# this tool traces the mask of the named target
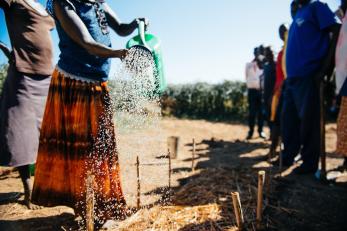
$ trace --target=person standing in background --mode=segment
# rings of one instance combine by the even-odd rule
[[[7,27],[12,47],[12,53],[5,49],[5,53],[10,58],[10,64],[0,100],[0,165],[16,167],[18,170],[24,187],[25,199],[25,203],[29,209],[34,209],[40,208],[31,203],[31,199],[32,187],[30,177],[30,165],[35,163],[39,144],[40,129],[53,68],[52,62],[53,54],[52,41],[50,32],[54,27],[54,21],[37,1],[31,0],[0,0],[0,7],[4,10]]]
[[[287,78],[286,57],[289,25],[283,24],[279,27],[279,35],[280,39],[284,42],[282,49],[278,55],[276,65],[276,80],[274,92],[274,96],[272,102],[271,116],[271,120],[274,126],[273,126],[269,156],[269,161],[275,155],[277,147],[280,143],[281,131],[282,116],[283,102],[283,93],[285,89],[285,79]],[[293,20],[298,10],[298,3],[294,0],[290,6],[290,12]],[[279,160],[276,161],[279,163]]]
[[[273,95],[276,79],[276,64],[274,60],[274,55],[272,50],[271,47],[265,47],[264,53],[265,57],[264,70],[264,83],[263,100],[265,113],[265,119],[268,123],[270,130],[271,132],[272,130],[272,123],[270,119],[271,115],[271,106]]]
[[[246,69],[245,74],[246,78],[246,82],[248,90],[249,117],[249,130],[248,134],[247,139],[252,139],[254,131],[255,123],[257,117],[258,124],[258,132],[260,137],[265,138],[263,131],[263,123],[262,104],[261,81],[261,77],[263,74],[262,65],[262,61],[264,58],[260,53],[260,48],[258,47],[254,49],[254,58],[252,62],[246,64]]]
[[[342,24],[336,50],[336,92],[341,98],[341,103],[340,110],[337,123],[337,148],[336,153],[344,157],[343,167],[347,169],[347,16],[346,12],[347,8],[347,0],[342,0],[340,8],[342,19]]]
[[[272,124],[271,135],[271,144],[269,156],[270,160],[275,155],[276,149],[279,143],[280,131],[280,120],[281,108],[280,99],[282,92],[283,83],[286,77],[285,61],[284,56],[285,51],[286,47],[288,32],[288,27],[283,23],[279,28],[279,37],[283,42],[283,46],[277,57],[276,68],[276,78],[271,105],[271,111],[270,120]]]
[[[301,153],[303,164],[293,171],[297,174],[308,174],[315,173],[318,167],[320,152],[320,106],[319,85],[326,73],[326,61],[335,50],[335,44],[332,42],[335,38],[337,34],[335,16],[326,4],[319,1],[303,0],[296,0],[299,7],[289,31],[286,58],[287,78],[283,101],[282,134],[284,146],[283,157],[283,166],[289,166],[293,164],[295,156]]]

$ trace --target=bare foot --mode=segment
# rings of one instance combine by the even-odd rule
[[[29,210],[39,210],[43,208],[44,207],[33,204],[29,201],[30,202],[25,202],[25,203]]]
[[[41,206],[39,206],[32,203],[31,202],[29,198],[31,197],[29,196],[28,197],[26,192],[25,194],[26,194],[25,196],[24,203],[27,207],[29,210],[38,210],[44,208]],[[28,194],[30,195],[30,193]]]
[[[24,198],[24,203],[27,207],[28,209],[33,210],[37,210],[43,208],[40,206],[38,206],[31,203],[31,199],[32,189],[33,189],[30,177],[30,167],[29,165],[26,165],[18,167],[18,169],[23,185],[24,189],[24,193],[25,197]]]

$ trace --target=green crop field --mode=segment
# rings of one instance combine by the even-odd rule
[[[178,85],[170,85],[162,98],[162,111],[164,116],[173,116],[181,118],[206,119],[215,120],[244,120],[247,114],[246,86],[243,82],[224,81],[223,83],[217,84],[202,83]]]

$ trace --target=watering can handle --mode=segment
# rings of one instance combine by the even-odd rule
[[[141,41],[144,46],[146,46],[145,31],[145,22],[141,20],[142,21],[139,21],[138,27],[138,31]]]

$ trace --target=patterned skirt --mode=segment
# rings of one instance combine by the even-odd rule
[[[89,174],[94,175],[95,211],[95,218],[101,222],[110,219],[116,219],[122,217],[125,207],[125,202],[121,185],[120,172],[113,119],[113,111],[106,83],[91,83],[71,78],[56,70],[53,74],[41,130],[39,147],[32,198],[33,203],[44,206],[53,206],[64,205],[74,208],[77,215],[84,215],[86,196],[86,179]]]
[[[341,101],[340,111],[337,124],[337,153],[342,155],[345,157],[347,157],[347,97],[342,97],[342,103]]]

